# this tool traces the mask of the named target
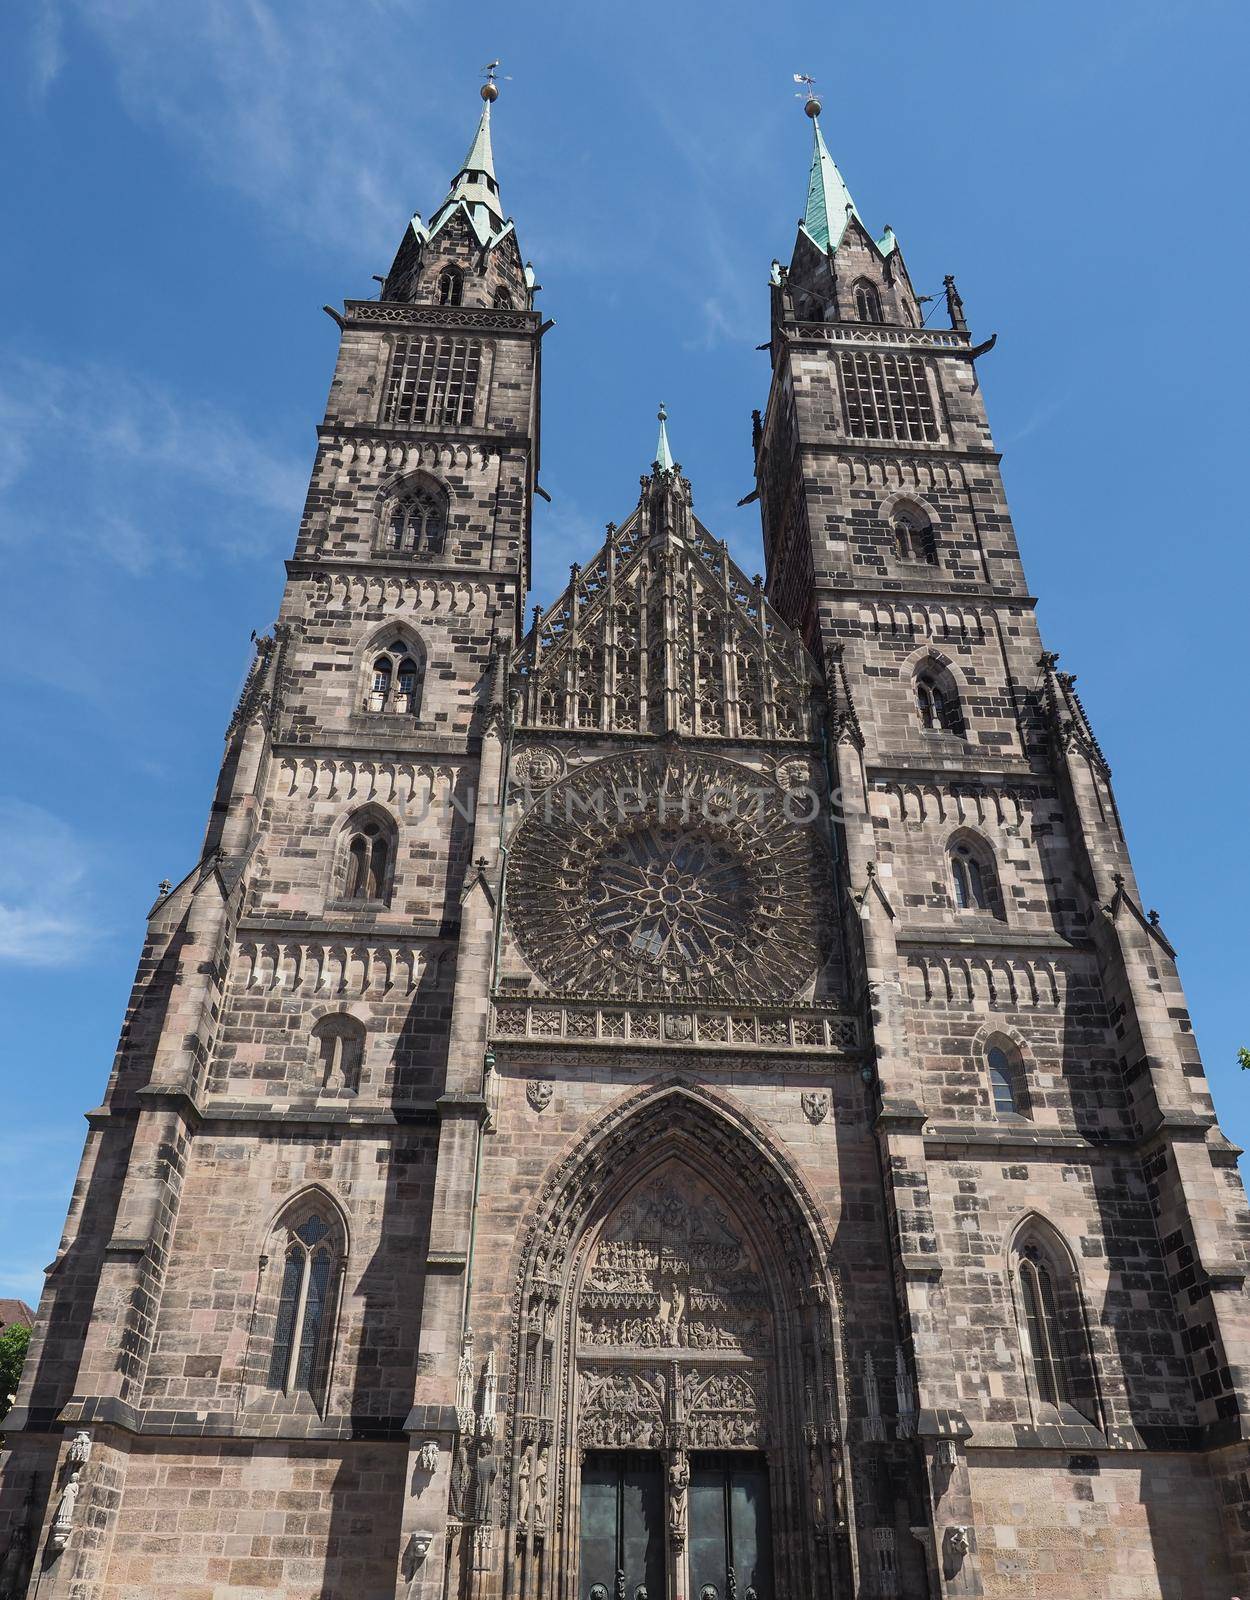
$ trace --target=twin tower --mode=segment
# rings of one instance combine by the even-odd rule
[[[814,98],[808,199],[790,265],[771,270],[771,385],[753,439],[767,578],[750,580],[700,520],[664,428],[637,502],[559,597],[526,619],[545,322],[494,172],[490,82],[473,144],[442,205],[409,225],[378,300],[344,304],[339,354],[281,610],[234,713],[202,853],[155,904],[111,1079],[98,1108],[6,1440],[0,1555],[3,1600],[792,1600],[969,1596],[1221,1600],[1250,1584],[1247,1210],[1232,1144],[1218,1131],[1167,936],[1136,887],[1104,756],[1073,685],[1039,640],[978,383],[978,345],[948,278],[946,326],[928,325],[893,233],[867,227],[826,147]]]

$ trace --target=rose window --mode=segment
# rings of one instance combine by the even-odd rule
[[[721,759],[686,754],[639,753],[586,764],[552,785],[524,812],[510,844],[507,895],[509,925],[529,964],[554,990],[573,995],[735,1001],[784,1000],[798,994],[827,954],[833,875],[820,824],[804,825],[788,816],[783,792],[770,778]]]
[[[736,857],[717,843],[678,830],[650,828],[613,840],[589,874],[588,887],[592,919],[616,952],[656,966],[689,968],[714,961],[732,951],[737,930],[751,913],[753,897],[745,874]]]

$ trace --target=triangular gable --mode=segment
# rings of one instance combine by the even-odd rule
[[[813,735],[811,696],[819,672],[802,643],[725,550],[690,513],[680,519],[681,531],[655,532],[647,496],[654,487],[671,479],[669,493],[680,494],[685,480],[674,470],[654,472],[639,507],[539,618],[514,656],[519,720],[534,727],[695,737],[810,740]]]

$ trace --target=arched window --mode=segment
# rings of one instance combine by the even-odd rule
[[[996,873],[990,852],[979,842],[965,838],[952,840],[949,849],[949,856],[954,905],[959,911],[980,912],[998,916],[1002,914]]]
[[[1012,1268],[1017,1297],[1022,1353],[1030,1390],[1040,1420],[1057,1420],[1078,1423],[1097,1422],[1099,1408],[1094,1369],[1086,1330],[1084,1309],[1076,1276],[1066,1252],[1040,1223],[1028,1225],[1014,1244]]]
[[[509,310],[513,309],[513,300],[511,294],[506,288],[500,287],[495,292],[493,299],[494,309]]]
[[[1027,1104],[1023,1079],[1023,1071],[1018,1052],[1004,1040],[991,1040],[985,1052],[985,1063],[990,1083],[993,1108],[996,1114],[1003,1116],[1021,1116],[1027,1112]]]
[[[937,560],[936,540],[931,525],[917,513],[899,512],[893,517],[892,522],[896,553],[900,559],[934,565]]]
[[[964,728],[958,693],[949,674],[935,665],[923,667],[917,674],[915,680],[915,693],[917,709],[922,728],[935,732],[949,732],[962,736]]]
[[[365,709],[375,713],[414,716],[419,710],[424,674],[424,663],[418,648],[400,636],[369,654]]]
[[[431,484],[418,482],[409,485],[395,494],[388,504],[383,519],[384,549],[409,555],[442,553],[445,544],[448,522],[448,502],[445,493]]]
[[[463,291],[463,276],[459,269],[449,264],[440,273],[437,286],[439,303],[445,305],[461,305]]]
[[[881,324],[883,320],[880,299],[877,287],[865,280],[861,280],[856,283],[854,290],[857,319],[863,323]]]
[[[321,1019],[312,1032],[317,1054],[317,1067],[320,1092],[328,1094],[353,1094],[358,1091],[365,1043],[365,1030],[362,1023],[349,1015],[335,1015]]]
[[[340,1229],[317,1209],[306,1210],[298,1224],[287,1228],[267,1386],[287,1394],[306,1393],[321,1407],[325,1398],[342,1248]]]
[[[388,890],[393,848],[393,834],[379,818],[368,814],[350,826],[346,854],[346,873],[344,885],[344,899],[354,902],[379,902],[385,900]]]

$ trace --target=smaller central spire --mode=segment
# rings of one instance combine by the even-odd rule
[[[671,471],[675,464],[670,445],[667,430],[667,408],[661,401],[658,412],[659,431],[654,464],[664,471]]]

